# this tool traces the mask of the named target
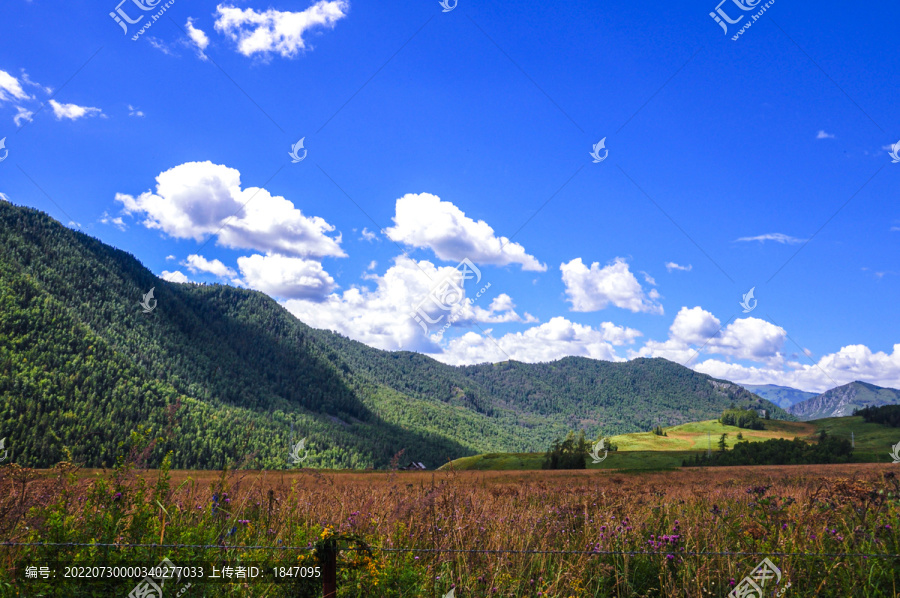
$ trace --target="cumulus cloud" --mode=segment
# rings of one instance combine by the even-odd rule
[[[81,106],[74,104],[63,104],[51,99],[49,103],[57,120],[69,119],[70,120],[76,120],[80,118],[102,115],[102,110],[98,108]]]
[[[185,27],[191,42],[196,49],[198,56],[201,60],[206,60],[209,58],[205,55],[205,51],[209,44],[209,39],[206,33],[200,29],[194,26],[194,19],[189,17],[186,22]]]
[[[644,312],[658,314],[664,314],[662,305],[657,301],[659,294],[654,288],[649,293],[645,293],[640,283],[630,270],[627,262],[622,258],[617,258],[610,264],[601,268],[598,262],[593,262],[589,270],[580,257],[559,265],[572,311],[581,312],[598,311],[612,305],[635,312]]]
[[[436,359],[454,365],[504,361],[508,359],[532,363],[552,361],[566,356],[575,355],[610,361],[624,361],[616,353],[614,346],[629,343],[642,334],[638,331],[604,322],[599,329],[571,322],[563,317],[555,317],[546,323],[529,328],[523,332],[509,333],[497,339],[473,331],[451,340],[444,351],[431,355]]]
[[[693,308],[682,307],[669,329],[669,338],[665,341],[648,340],[638,351],[631,352],[630,357],[663,357],[688,366],[701,352],[722,355],[733,358],[775,364],[784,362],[782,351],[786,336],[785,330],[764,320],[751,317],[736,320],[723,328],[720,320],[707,311],[697,306]]]
[[[668,272],[672,272],[673,270],[680,271],[691,271],[693,266],[689,264],[685,266],[684,265],[680,265],[674,262],[666,262],[665,266]]]
[[[373,231],[368,231],[366,227],[364,227],[361,233],[360,240],[364,240],[370,242],[374,241],[377,237],[376,233],[372,232]]]
[[[193,273],[202,272],[210,273],[223,278],[229,278],[234,277],[238,274],[234,270],[228,267],[218,259],[208,260],[201,255],[193,254],[187,257],[186,261],[182,263]]]
[[[749,237],[743,237],[736,240],[738,242],[745,242],[758,241],[761,243],[768,241],[772,241],[784,244],[797,244],[805,242],[807,240],[794,237],[781,233],[771,233]]]
[[[129,104],[128,107],[129,112],[129,116],[138,117],[144,117],[144,112],[136,108]]]
[[[190,238],[200,241],[215,234],[218,244],[228,247],[251,249],[268,253],[299,257],[346,256],[340,247],[340,236],[327,236],[336,229],[320,217],[307,217],[284,197],[271,195],[266,189],[254,187],[241,188],[241,174],[235,169],[207,161],[185,163],[163,172],[156,177],[156,192],[147,191],[137,196],[117,193],[115,199],[123,204],[125,213],[143,215],[145,227],[160,230],[175,238]]]
[[[837,353],[827,354],[814,363],[790,363],[787,368],[748,366],[711,359],[698,364],[694,369],[715,377],[728,379],[742,384],[778,384],[815,392],[823,392],[833,387],[859,380],[886,387],[900,388],[900,344],[895,344],[891,353],[880,351],[874,352],[865,345],[849,345],[842,348]]]
[[[819,130],[817,134],[816,139],[820,140],[827,139],[834,139],[835,135],[834,134],[830,134],[826,132],[823,130]]]
[[[370,286],[356,285],[342,292],[329,294],[324,301],[290,300],[284,302],[284,306],[302,321],[312,326],[336,331],[374,347],[389,350],[408,350],[429,353],[440,352],[441,328],[449,323],[457,330],[484,322],[535,322],[535,318],[529,314],[519,315],[511,298],[502,294],[490,300],[489,281],[472,279],[463,280],[462,272],[453,266],[437,266],[427,260],[417,261],[399,255],[384,274],[368,273],[363,276]],[[424,330],[417,321],[416,317],[427,325]],[[428,326],[427,319],[434,323]],[[456,288],[462,292],[453,293]]]
[[[291,58],[308,47],[304,35],[314,28],[323,27],[334,28],[337,21],[345,17],[349,8],[349,3],[344,0],[321,0],[305,10],[300,12],[279,11],[272,8],[262,12],[250,8],[242,9],[221,4],[216,7],[217,18],[214,25],[215,29],[235,42],[240,53],[248,57],[258,54],[266,57],[273,53],[277,53],[286,58]]]
[[[192,282],[182,272],[178,271],[166,271],[164,270],[161,275],[161,278],[169,282],[180,283],[185,283]]]
[[[512,243],[508,238],[495,236],[494,231],[486,222],[473,220],[451,202],[442,200],[436,196],[428,193],[408,194],[397,200],[393,219],[395,226],[388,228],[385,232],[391,240],[420,248],[430,248],[439,259],[450,261],[460,261],[467,258],[478,264],[493,264],[498,265],[519,264],[523,270],[545,271],[546,267],[534,257],[525,253],[524,247],[517,243]]]
[[[318,261],[301,258],[276,255],[253,255],[238,258],[237,262],[246,286],[258,290],[275,297],[286,299],[301,299],[314,302],[321,302],[336,286],[333,278],[326,272]]]

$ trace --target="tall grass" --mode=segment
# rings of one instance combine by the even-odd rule
[[[330,546],[339,547],[339,597],[443,596],[453,587],[458,598],[494,596],[551,597],[723,597],[767,555],[782,571],[783,579],[767,596],[791,583],[784,596],[884,597],[900,595],[900,560],[827,554],[900,554],[900,485],[897,466],[876,464],[822,466],[723,468],[628,475],[597,471],[545,472],[324,473],[310,470],[287,472],[170,472],[167,466],[149,472],[124,461],[111,471],[87,473],[65,463],[46,473],[10,465],[0,468],[0,542],[113,543],[114,548],[0,546],[0,594],[12,596],[127,596],[136,580],[99,584],[60,581],[24,579],[24,564],[56,561],[64,565],[136,563],[156,566],[164,556],[177,565],[204,562],[254,563],[262,567],[316,565],[317,553]],[[223,585],[192,583],[183,596],[321,596],[321,580],[308,580],[292,585],[260,581]],[[212,545],[217,548],[127,548],[129,544]],[[753,552],[760,555],[693,554],[689,553]],[[432,548],[483,552],[429,552]],[[581,554],[553,554],[546,551],[576,551]],[[778,553],[803,553],[807,556],[782,556]],[[495,550],[545,552],[499,553]],[[402,548],[422,552],[392,552]]]

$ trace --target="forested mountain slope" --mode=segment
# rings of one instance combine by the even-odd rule
[[[24,465],[45,466],[67,457],[90,466],[110,465],[133,430],[143,426],[157,441],[147,456],[152,465],[171,449],[177,467],[218,468],[224,465],[273,468],[290,467],[287,457],[293,424],[295,441],[306,436],[311,457],[303,465],[330,467],[384,466],[402,448],[409,457],[436,467],[448,459],[481,452],[540,449],[568,429],[584,427],[589,434],[639,431],[656,424],[669,425],[717,416],[729,404],[762,406],[783,417],[784,412],[733,384],[711,378],[660,358],[611,363],[573,357],[546,364],[508,363],[454,368],[417,353],[379,351],[331,332],[311,329],[262,293],[218,285],[175,284],[160,280],[129,254],[59,224],[41,212],[0,202],[0,438],[6,437],[13,460]],[[151,313],[144,313],[138,302],[152,286],[157,304]]]
[[[788,411],[800,419],[805,421],[833,417],[851,416],[854,410],[870,406],[875,407],[890,404],[900,404],[900,391],[863,382],[855,381],[829,390],[821,394],[800,403],[793,405]]]

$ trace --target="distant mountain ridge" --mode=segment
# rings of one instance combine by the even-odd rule
[[[789,387],[770,384],[758,385],[742,384],[743,387],[753,393],[776,404],[785,409],[805,400],[815,397],[818,393],[804,391]]]
[[[557,437],[574,428],[609,435],[714,418],[731,405],[769,409],[773,418],[790,417],[779,407],[730,382],[715,379],[662,358],[617,363],[574,357],[538,364],[511,362],[454,368],[417,353],[380,351],[332,332],[310,328],[262,293],[220,285],[180,284],[162,281],[131,255],[64,226],[41,212],[0,201],[0,412],[0,437],[6,437],[12,462],[39,468],[65,459],[89,466],[111,465],[139,427],[154,441],[146,453],[152,466],[171,450],[175,468],[217,469],[226,465],[273,469],[287,468],[290,445],[304,438],[310,453],[304,466],[346,468],[384,467],[396,453],[434,467],[456,457],[488,452],[543,450]],[[146,313],[138,303],[154,287],[153,311]]]
[[[852,415],[853,410],[869,406],[877,406],[891,404],[900,404],[900,390],[881,387],[868,383],[859,381],[855,381],[829,390],[805,401],[795,404],[787,411],[803,421],[833,417],[840,417]]]

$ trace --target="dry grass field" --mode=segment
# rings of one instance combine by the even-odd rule
[[[60,469],[40,472],[8,466],[0,469],[0,540],[7,542],[112,543],[121,548],[7,546],[0,549],[0,588],[5,596],[64,595],[57,585],[44,594],[26,592],[38,582],[22,579],[21,562],[52,558],[69,564],[157,562],[165,555],[176,564],[229,558],[272,566],[315,564],[315,548],[330,540],[347,547],[356,539],[373,548],[371,554],[347,549],[339,554],[339,596],[444,596],[454,587],[456,597],[510,596],[559,597],[596,596],[725,597],[766,555],[783,573],[777,590],[796,596],[900,596],[900,559],[867,555],[899,554],[900,488],[897,465],[852,464],[842,465],[716,468],[633,474],[597,470],[510,472],[501,471],[379,472],[138,471],[128,467],[107,471]],[[321,596],[321,584],[308,581],[294,586],[262,582],[190,587],[184,596]],[[117,595],[99,585],[67,586],[65,596]],[[126,548],[127,544],[214,545],[219,548]],[[277,546],[307,547],[311,550],[265,550]]]

